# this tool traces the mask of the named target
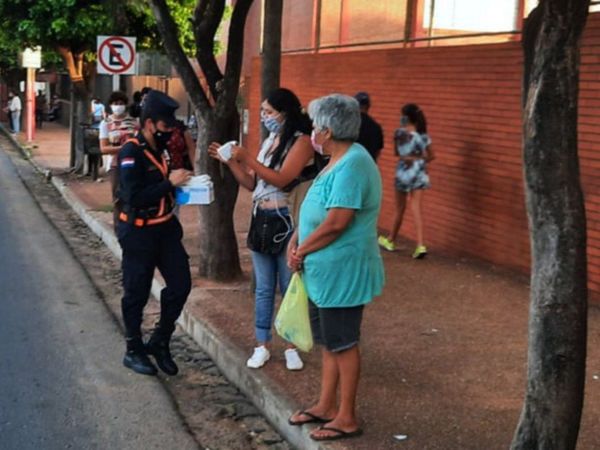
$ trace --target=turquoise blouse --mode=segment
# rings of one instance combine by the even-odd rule
[[[381,294],[384,283],[384,272],[382,260],[377,242],[377,221],[381,205],[382,191],[382,182],[378,168],[366,149],[359,144],[353,144],[342,158],[332,167],[327,169],[316,178],[308,191],[300,209],[298,233],[300,244],[324,221],[330,208],[355,209],[355,215],[351,223],[338,238],[325,247],[305,256],[303,278],[310,299],[319,307],[349,307],[361,305],[371,302],[374,297]]]

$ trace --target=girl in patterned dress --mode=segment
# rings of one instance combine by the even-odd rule
[[[394,136],[394,146],[396,154],[399,158],[396,170],[395,182],[397,206],[393,225],[389,236],[380,236],[378,240],[379,244],[388,251],[396,250],[395,241],[401,226],[408,198],[413,212],[417,239],[417,246],[412,256],[417,260],[427,255],[427,249],[424,244],[423,233],[422,210],[421,206],[423,191],[431,186],[427,172],[427,164],[434,159],[434,155],[431,144],[431,140],[427,133],[427,125],[425,115],[417,104],[407,104],[402,107],[401,127],[396,130]]]

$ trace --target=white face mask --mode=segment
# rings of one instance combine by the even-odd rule
[[[322,155],[324,154],[323,148],[322,144],[318,144],[316,141],[316,134],[317,134],[315,129],[313,129],[311,135],[311,143],[314,150],[318,153]]]
[[[117,115],[121,115],[125,113],[126,106],[124,105],[114,104],[116,105],[111,105],[111,108],[114,114]]]

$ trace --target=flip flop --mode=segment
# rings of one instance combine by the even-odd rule
[[[305,424],[318,423],[326,423],[331,421],[333,419],[328,419],[320,417],[309,412],[304,410],[297,413],[297,415],[304,415],[310,418],[307,420],[301,420],[293,421],[290,419],[292,418],[288,419],[288,423],[293,426],[300,426]]]
[[[315,441],[330,441],[361,436],[363,433],[362,429],[359,428],[353,431],[349,432],[343,431],[343,430],[331,427],[322,426],[316,429],[321,430],[333,432],[337,434],[322,436],[314,436],[311,432],[310,438]]]

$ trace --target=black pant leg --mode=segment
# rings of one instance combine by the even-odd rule
[[[149,298],[153,276],[156,265],[158,251],[158,244],[152,231],[146,228],[132,229],[119,239],[123,253],[122,264],[123,278],[122,278],[124,293],[122,300],[122,311],[127,337],[141,336],[141,326],[143,315],[143,310]]]
[[[181,313],[184,305],[191,290],[191,277],[189,263],[189,257],[181,241],[183,234],[182,228],[177,218],[172,218],[164,227],[162,231],[160,254],[158,262],[158,267],[166,283],[166,287],[161,292],[161,313],[159,326],[162,332],[169,334],[172,333],[175,327],[175,323]]]

